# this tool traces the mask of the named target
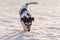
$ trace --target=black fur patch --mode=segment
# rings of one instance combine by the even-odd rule
[[[34,18],[32,17],[26,18],[28,17],[23,17],[25,18],[21,18],[21,21],[25,22],[23,23],[30,22],[34,21]]]
[[[25,8],[21,10],[20,15],[24,12],[27,11],[29,11]]]

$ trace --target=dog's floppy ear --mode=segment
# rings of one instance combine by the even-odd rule
[[[23,21],[28,19],[24,16],[24,17],[20,19],[23,20]]]
[[[34,21],[34,17],[30,17],[29,19],[33,21]]]
[[[34,17],[31,17],[32,21],[34,21]]]
[[[24,20],[22,17],[21,20]]]

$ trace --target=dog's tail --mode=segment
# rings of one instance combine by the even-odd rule
[[[27,3],[22,6],[19,12],[20,14],[20,15],[27,10],[28,6],[31,4],[38,4],[38,2],[29,2],[31,3]]]
[[[27,5],[34,4],[38,4],[38,2],[32,2],[24,4],[26,5],[27,8],[29,6]]]

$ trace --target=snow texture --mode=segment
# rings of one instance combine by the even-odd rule
[[[60,40],[60,0],[0,0],[0,40]],[[29,5],[29,7],[28,7],[31,12],[32,16],[36,19],[35,20],[32,25],[31,30],[30,32],[25,32],[24,33],[23,28],[20,22],[19,9],[26,3],[28,2],[37,2],[40,4],[36,5],[31,4],[33,5]]]

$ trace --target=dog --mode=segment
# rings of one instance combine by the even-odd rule
[[[36,4],[32,2],[33,3],[27,3],[20,9],[19,14],[20,12],[20,18],[22,26],[23,24],[24,31],[30,31],[31,29],[32,21],[34,21],[34,17],[31,16],[31,14],[28,9],[28,5],[31,4]]]

